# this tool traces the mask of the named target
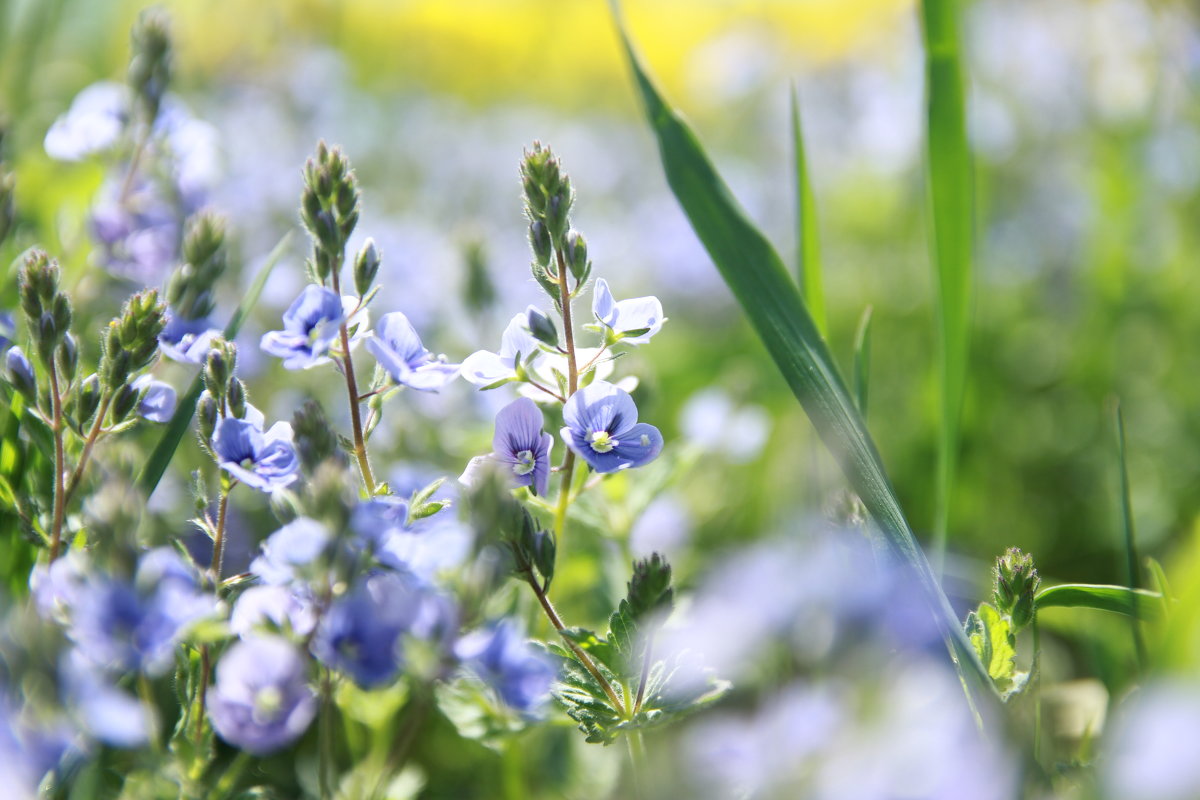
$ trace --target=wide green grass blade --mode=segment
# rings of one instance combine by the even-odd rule
[[[196,376],[186,395],[181,399],[175,412],[154,449],[137,481],[138,486],[147,498],[153,493],[166,470],[177,449],[190,427],[196,405],[203,390],[202,372]],[[234,340],[244,321],[256,303],[273,269],[286,250],[291,234],[289,230],[273,249],[224,330],[223,335],[228,340]]]
[[[933,244],[932,253],[937,285],[937,344],[940,387],[940,425],[938,441],[934,557],[939,572],[946,545],[950,504],[957,465],[961,416],[969,352],[969,330],[972,299],[972,248],[973,200],[972,167],[966,126],[965,81],[960,48],[959,0],[922,0],[921,6],[926,58],[928,187]]]
[[[827,328],[815,201],[812,191],[802,130],[798,94],[794,86],[791,95],[791,129],[795,175],[794,186],[796,207],[797,267],[798,279],[804,301],[818,330],[824,337],[828,332]]]
[[[829,352],[780,257],[762,233],[751,222],[713,166],[691,129],[665,102],[645,72],[622,27],[620,32],[647,118],[656,137],[668,183],[700,239],[791,388],[853,487],[892,547],[915,571],[961,661],[970,663],[976,675],[994,692],[994,688],[908,525],[875,446]]]
[[[1124,421],[1119,401],[1115,401],[1113,407],[1116,443],[1120,482],[1120,494],[1122,525],[1126,552],[1127,586],[1133,590],[1141,587],[1139,568],[1140,560],[1138,556],[1127,465]],[[1147,660],[1145,641],[1137,619],[1132,617],[1130,624],[1133,641],[1139,665],[1144,667]]]
[[[1035,597],[1035,605],[1038,611],[1053,607],[1088,608],[1114,612],[1145,620],[1157,619],[1163,615],[1163,596],[1158,592],[1113,585],[1075,584],[1064,584],[1042,589]]]

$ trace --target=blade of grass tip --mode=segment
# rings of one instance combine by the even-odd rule
[[[795,176],[797,260],[797,273],[803,299],[818,330],[824,336],[828,335],[820,258],[818,231],[815,202],[811,185],[801,124],[798,89],[793,85],[791,93],[790,114]]]
[[[897,555],[912,567],[958,660],[970,665],[972,675],[994,699],[998,694],[908,525],[875,446],[793,281],[773,247],[752,223],[717,172],[688,125],[667,105],[645,72],[621,24],[616,2],[609,2],[649,124],[656,137],[667,181],[696,233],[829,450]]]
[[[1120,493],[1121,513],[1125,547],[1128,588],[1135,590],[1141,588],[1134,522],[1133,517],[1127,464],[1125,430],[1122,411],[1119,400],[1113,400],[1113,411],[1120,483]],[[1130,617],[1130,626],[1139,670],[1144,670],[1146,663],[1146,646],[1137,615]]]
[[[957,465],[961,415],[967,370],[972,280],[972,233],[973,195],[970,153],[966,125],[964,74],[961,57],[958,0],[922,0],[921,7],[926,58],[928,187],[933,238],[932,252],[937,286],[937,333],[938,367],[941,392],[933,550],[932,558],[936,571],[940,576],[946,548],[950,504]]]
[[[152,495],[181,442],[190,428],[196,405],[203,390],[202,371],[194,379],[187,393],[180,401],[173,415],[138,479],[137,484],[146,499]],[[223,332],[225,338],[232,341],[237,335],[245,319],[256,303],[271,272],[284,253],[292,235],[290,230],[281,239],[271,252]]]
[[[873,307],[868,305],[861,316],[856,332],[854,344],[854,367],[853,382],[857,404],[861,415],[865,421],[868,411],[868,396],[871,350],[871,328],[873,316]]]
[[[1040,611],[1050,607],[1069,608],[1088,608],[1113,612],[1140,619],[1156,619],[1163,613],[1161,593],[1140,589],[1132,589],[1126,586],[1089,584],[1061,584],[1040,590],[1035,597],[1035,606]]]

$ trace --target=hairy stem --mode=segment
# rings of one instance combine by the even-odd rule
[[[374,495],[376,486],[368,457],[361,418],[359,392],[355,375],[350,345],[348,323],[344,320],[339,327],[339,333],[342,352],[343,373],[345,377],[349,397],[352,429],[355,455],[368,495]],[[339,272],[341,264],[337,263],[331,271],[332,286],[334,293],[341,297]]]
[[[613,688],[587,653],[574,642],[568,638],[564,632],[565,626],[551,603],[544,590],[538,584],[531,571],[526,571],[525,578],[532,589],[548,619],[580,662],[596,680],[603,690],[616,711],[621,712],[624,706]]]
[[[644,787],[644,779],[646,759],[645,748],[641,732],[637,730],[629,731],[626,738],[632,764],[632,772],[634,795],[637,799],[643,797]]]
[[[79,484],[95,443],[102,430],[102,424],[112,399],[112,391],[105,391],[95,415],[94,423],[85,440],[83,450],[67,485],[63,504],[65,510]]]
[[[227,511],[227,506],[229,494],[232,489],[232,484],[227,488],[222,487],[218,508],[218,515],[214,537],[214,544],[211,564],[212,578],[214,586],[219,586],[221,573],[223,565]]]
[[[49,371],[51,384],[52,419],[52,429],[55,449],[54,456],[53,515],[50,556],[51,561],[56,560],[60,553],[62,531],[65,509],[66,491],[64,481],[65,464],[63,442],[63,422],[62,401],[56,366],[52,360]]]
[[[568,367],[568,398],[578,390],[578,374],[571,309],[571,295],[568,284],[566,263],[562,250],[557,250],[557,275],[566,346],[566,355]],[[559,495],[555,515],[554,531],[557,541],[561,543],[565,532],[567,513],[570,501],[571,485],[575,463],[575,452],[568,447],[563,462]]]
[[[197,689],[197,712],[195,733],[197,748],[201,748],[203,742],[204,724],[205,720],[207,687],[210,679],[211,669],[210,654],[208,644],[201,647],[201,675],[199,685]]]

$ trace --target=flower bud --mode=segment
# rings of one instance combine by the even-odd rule
[[[115,355],[111,355],[102,366],[104,374],[105,385],[111,390],[115,390],[125,383],[131,372],[131,361],[129,353],[124,350],[119,350]]]
[[[38,357],[43,365],[49,368],[53,365],[53,355],[57,339],[58,331],[52,314],[46,311],[41,317],[36,327],[35,342]]]
[[[528,326],[531,333],[537,340],[552,347],[558,347],[558,335],[553,320],[535,307],[531,306],[527,312]]]
[[[208,353],[205,365],[204,378],[206,388],[215,398],[223,398],[231,376],[231,372],[224,348],[214,346]]]
[[[373,239],[368,238],[356,258],[354,273],[355,287],[360,296],[365,295],[370,289],[377,275],[381,261],[380,255]]]
[[[535,257],[535,263],[544,268],[549,266],[552,256],[552,245],[549,231],[544,223],[539,220],[530,223],[529,234],[529,241]]]
[[[582,281],[588,270],[588,254],[586,241],[582,235],[576,231],[572,230],[566,236],[565,258],[572,274],[577,281]]]
[[[564,182],[566,191],[550,196],[546,209],[545,221],[552,240],[561,247],[564,242],[564,237],[569,227],[569,215],[572,203],[572,199],[569,190],[569,182]]]
[[[1012,547],[1002,557],[998,558],[994,570],[994,599],[997,609],[1011,618],[1015,629],[1019,630],[1031,622],[1035,612],[1035,596],[1040,584],[1040,578],[1035,568],[1032,556],[1021,552],[1019,548]]]
[[[532,562],[544,579],[544,587],[548,587],[553,578],[554,574],[556,555],[556,541],[554,535],[550,531],[541,530],[534,537],[531,550]]]
[[[141,392],[131,384],[127,383],[118,388],[113,398],[111,409],[111,418],[115,424],[125,420],[134,414],[138,406]]]
[[[11,347],[6,354],[6,371],[8,380],[15,390],[27,400],[36,405],[37,390],[36,379],[33,366],[20,347]]]
[[[218,403],[211,393],[204,391],[197,402],[196,411],[197,424],[202,442],[210,443],[218,420]]]
[[[227,400],[231,415],[239,419],[243,419],[246,414],[246,404],[247,406],[245,384],[239,379],[234,377],[229,380],[227,392]]]
[[[134,91],[147,121],[152,122],[157,116],[162,99],[169,85],[172,69],[172,49],[167,15],[160,9],[150,8],[141,12],[131,32],[131,45],[132,55],[128,72],[129,84]]]
[[[99,376],[94,373],[85,378],[81,384],[76,397],[75,417],[80,426],[86,425],[94,415],[100,403],[101,387]]]
[[[65,333],[59,345],[57,351],[57,361],[59,370],[68,385],[75,377],[78,361],[78,349],[75,337],[69,333]]]
[[[310,399],[294,412],[292,423],[295,447],[305,471],[310,474],[314,473],[318,465],[330,458],[338,458],[341,463],[345,463],[345,457],[339,445],[335,431],[325,414],[323,408],[314,400]]]

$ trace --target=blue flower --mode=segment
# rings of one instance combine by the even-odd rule
[[[312,599],[301,589],[279,585],[264,585],[250,587],[239,596],[230,617],[230,630],[242,639],[250,636],[258,629],[268,624],[276,630],[290,632],[298,636],[307,636],[314,629],[316,621],[315,607]]]
[[[124,130],[129,118],[129,89],[126,85],[113,82],[100,82],[84,88],[73,100],[69,110],[53,123],[46,135],[44,145],[47,154],[58,160],[77,161],[89,155],[106,150],[115,145]]]
[[[530,305],[526,312],[513,317],[503,333],[499,352],[477,351],[466,358],[462,365],[462,374],[467,381],[477,386],[484,387],[503,381],[517,379],[516,364],[518,356],[523,363],[533,354],[541,355],[542,351],[536,338],[530,333],[528,320],[530,312],[542,313],[535,307]]]
[[[345,320],[342,301],[332,290],[309,283],[283,315],[284,330],[272,331],[263,335],[260,346],[266,353],[283,358],[283,366],[288,369],[305,369],[329,361],[327,353],[339,333],[340,325]]]
[[[297,570],[319,559],[325,552],[332,539],[330,532],[320,523],[306,517],[300,517],[284,526],[267,538],[262,547],[262,553],[250,564],[250,570],[267,585],[281,585],[293,582],[297,576]]]
[[[395,382],[414,389],[430,391],[439,389],[455,378],[459,372],[460,366],[446,363],[443,358],[437,358],[424,347],[417,333],[405,315],[399,311],[382,315],[374,335],[368,339],[366,346]]]
[[[134,585],[105,576],[96,576],[88,580],[79,591],[71,610],[70,634],[82,655],[99,667],[119,671],[142,671],[152,675],[161,674],[173,664],[174,648],[182,634],[191,623],[213,611],[214,599],[199,592],[194,575],[172,550],[160,548],[143,556]]]
[[[40,709],[18,708],[9,689],[3,687],[0,691],[0,778],[3,782],[4,796],[13,800],[32,800],[39,797],[38,787],[43,777],[60,762],[67,753],[78,747],[77,737],[63,724],[50,725],[38,718]]]
[[[496,416],[492,458],[505,465],[517,485],[531,487],[535,494],[544,496],[547,492],[550,473],[550,454],[553,444],[553,437],[543,431],[543,413],[530,398],[519,398],[502,409]]]
[[[150,717],[147,710],[135,696],[117,686],[111,677],[76,649],[68,652],[60,663],[59,673],[63,684],[64,698],[89,736],[113,747],[136,748],[145,745],[151,734]]]
[[[216,681],[209,695],[210,716],[216,733],[228,743],[255,755],[265,755],[286,747],[300,737],[309,726],[317,711],[317,697],[307,682],[305,658],[294,646],[281,637],[264,636],[244,640],[234,645],[218,662]]]
[[[400,637],[405,634],[431,639],[454,629],[449,619],[452,615],[441,598],[425,587],[412,575],[395,572],[372,575],[361,582],[347,594],[332,603],[321,619],[312,643],[312,653],[325,664],[346,673],[361,687],[372,688],[386,684],[398,674],[403,662]]]
[[[13,338],[15,335],[15,322],[12,312],[0,312],[0,355],[5,354],[9,348],[13,346]]]
[[[593,295],[593,312],[598,321],[623,342],[629,344],[643,344],[648,342],[661,328],[666,319],[660,302],[656,297],[650,296],[619,301],[615,301],[605,280],[599,278],[595,285]]]
[[[154,422],[164,423],[169,421],[174,413],[177,400],[176,392],[173,387],[164,382],[155,380],[147,374],[139,377],[132,383],[132,388],[140,392],[144,391],[138,405],[138,414],[144,418]]]
[[[247,418],[224,417],[218,422],[211,442],[220,466],[243,483],[265,492],[271,492],[287,487],[299,477],[300,462],[293,445],[291,425],[285,422],[278,422],[266,432],[262,431],[262,414],[248,409]]]
[[[564,407],[564,427],[561,431],[561,436],[566,444],[586,461],[596,472],[607,473],[643,465],[655,459],[663,447],[663,439],[657,428],[637,421],[637,408],[628,393],[607,382],[597,381],[571,395]]]
[[[171,314],[158,338],[163,354],[177,362],[199,364],[204,362],[213,340],[221,335],[221,330],[215,327],[209,319],[187,319]]]
[[[485,629],[477,630],[463,636],[455,646],[455,655],[473,672],[493,689],[508,706],[525,713],[534,711],[548,700],[551,684],[556,674],[551,664],[527,643],[523,631],[518,624],[508,620],[503,620]]]
[[[23,386],[32,388],[36,388],[36,380],[33,365],[20,347],[11,347],[6,354],[5,360],[9,381],[19,389]]]

